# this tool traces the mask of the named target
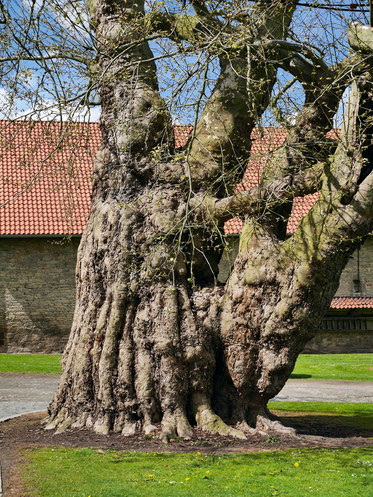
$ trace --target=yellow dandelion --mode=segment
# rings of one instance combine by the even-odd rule
[[[299,462],[295,462],[294,465],[296,468],[299,467]]]
[[[187,481],[191,479],[188,477],[184,479]]]

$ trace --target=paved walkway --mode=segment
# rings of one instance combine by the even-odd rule
[[[59,375],[0,373],[0,422],[14,416],[31,412],[45,410],[50,402],[58,384]],[[373,403],[373,383],[367,382],[328,381],[306,380],[295,380],[289,380],[284,388],[273,400],[281,401],[336,402],[360,402]]]
[[[47,407],[52,398],[54,392],[58,386],[59,375],[31,374],[5,373],[0,373],[0,422],[17,415],[33,412],[44,411]]]
[[[369,403],[373,403],[373,382],[340,381],[340,380],[295,380],[290,379],[278,395],[272,400],[281,401],[291,401],[320,402],[346,402]]]

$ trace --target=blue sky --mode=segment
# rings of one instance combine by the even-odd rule
[[[98,120],[100,110],[98,106],[92,109],[89,116],[85,108],[75,105],[65,105],[63,109],[57,103],[55,95],[57,89],[60,95],[67,94],[66,101],[76,93],[83,90],[88,81],[76,67],[66,70],[67,65],[61,64],[61,72],[56,83],[44,76],[35,64],[27,62],[22,65],[24,72],[30,71],[29,76],[21,76],[22,83],[15,97],[11,117],[21,117],[29,114],[31,109],[37,119],[48,119],[61,116],[64,120],[71,116],[75,120],[91,119]],[[343,12],[299,7],[294,17],[292,38],[321,47],[325,52],[325,60],[329,63],[336,62],[348,53],[346,29],[350,20],[359,20],[367,22],[367,15],[356,12]],[[202,84],[201,74],[192,75],[187,80],[180,95],[174,96],[178,84],[199,65],[203,72],[206,57],[202,54],[192,54],[187,56],[181,55],[158,61],[161,93],[171,107],[174,123],[190,123],[194,122],[195,102],[199,97]],[[64,0],[58,2],[60,11],[49,14],[44,30],[44,38],[49,42],[53,41],[52,36],[51,19],[61,26],[60,32],[54,35],[57,48],[59,43],[64,43],[73,49],[76,43],[74,36],[81,42],[88,45],[90,41],[86,31],[86,24],[84,15],[68,9],[64,9]],[[297,83],[288,92],[282,105],[290,121],[303,103],[302,87]],[[15,17],[21,18],[23,13],[32,6],[32,0],[11,0],[6,2]],[[208,82],[202,102],[210,95],[218,70],[217,61],[212,59],[207,72]],[[11,82],[8,78],[6,85],[0,86],[0,101],[2,117],[6,117],[5,101],[9,99]],[[167,48],[161,46],[166,42],[152,42],[152,49],[157,57]],[[171,11],[180,11],[180,2],[168,0],[164,7]],[[292,77],[283,71],[279,71],[278,89]],[[343,0],[336,2],[325,0],[317,2],[324,5],[351,5]],[[74,33],[69,26],[69,20],[64,17],[63,12],[74,21],[78,21]],[[273,124],[273,113],[267,111],[264,124]],[[161,2],[150,2],[148,8],[159,7]],[[168,41],[167,49],[172,51],[176,47]],[[76,6],[83,5],[82,2],[76,1]],[[23,25],[21,20],[18,29],[22,29]],[[36,9],[40,5],[36,1]]]

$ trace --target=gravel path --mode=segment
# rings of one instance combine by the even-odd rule
[[[0,422],[18,415],[33,412],[46,410],[49,403],[58,384],[59,375],[32,374],[0,373]],[[354,382],[325,380],[325,381],[293,379],[288,381],[284,388],[273,400],[281,401],[336,402],[356,402],[373,403],[373,382]]]

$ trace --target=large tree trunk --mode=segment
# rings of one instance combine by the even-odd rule
[[[77,272],[77,301],[73,326],[63,361],[63,373],[58,391],[50,408],[50,428],[58,427],[60,431],[70,426],[79,427],[88,426],[103,434],[113,429],[127,435],[139,430],[151,433],[161,421],[163,438],[175,435],[187,437],[192,433],[188,418],[196,420],[201,428],[239,436],[239,432],[223,424],[210,408],[219,338],[218,308],[219,288],[206,288],[192,292],[187,279],[187,268],[181,257],[175,260],[173,244],[169,240],[172,236],[172,229],[178,218],[178,211],[183,203],[182,194],[169,185],[155,186],[151,189],[137,187],[138,195],[128,198],[128,177],[125,186],[116,190],[115,198],[105,189],[104,199],[97,190],[86,232],[80,245]]]
[[[221,319],[221,332],[227,368],[238,395],[237,412],[246,423],[259,429],[273,428],[277,431],[284,431],[278,422],[274,422],[266,407],[269,400],[279,393],[285,384],[295,366],[296,360],[307,342],[315,336],[322,318],[325,314],[337,289],[340,275],[353,249],[337,254],[332,252],[323,254],[321,259],[317,260],[317,252],[307,253],[304,248],[289,242],[279,246],[270,235],[262,230],[252,222],[247,221],[241,236],[240,249],[228,282],[222,306]]]
[[[105,80],[102,92],[102,146],[95,165],[92,206],[86,230],[79,248],[77,271],[77,300],[72,330],[63,360],[63,372],[59,388],[49,409],[50,419],[48,427],[63,430],[70,426],[80,427],[87,426],[104,433],[113,430],[128,434],[140,429],[150,433],[160,421],[164,438],[176,434],[185,437],[190,436],[191,429],[188,417],[198,421],[199,427],[241,436],[239,432],[223,424],[210,408],[215,368],[215,352],[219,329],[216,320],[219,288],[209,287],[192,292],[190,271],[185,260],[183,249],[183,225],[186,214],[186,195],[180,185],[184,170],[174,163],[152,158],[150,152],[156,149],[167,155],[172,147],[172,136],[169,130],[168,115],[158,93],[153,62],[140,65],[130,64],[133,59],[152,59],[152,54],[147,44],[142,44],[116,58],[106,50],[100,62]],[[116,2],[97,2],[94,17],[98,37],[103,46],[118,36],[123,36]],[[131,14],[132,23],[143,7],[134,5]]]
[[[177,435],[189,438],[193,423],[205,430],[239,437],[251,429],[283,431],[282,427],[272,420],[266,408],[267,402],[280,391],[289,376],[304,345],[315,334],[318,321],[324,314],[337,286],[340,273],[349,255],[347,251],[338,260],[325,257],[319,267],[297,258],[294,253],[280,252],[267,236],[249,236],[250,243],[245,245],[243,235],[239,255],[226,288],[214,286],[196,289],[188,281],[188,267],[182,259],[174,261],[173,246],[167,238],[178,218],[178,212],[184,201],[179,191],[168,185],[142,189],[136,197],[128,198],[128,182],[114,198],[106,190],[105,198],[96,195],[87,229],[80,246],[77,273],[77,301],[73,327],[64,356],[61,382],[50,410],[49,428],[93,427],[96,432],[107,433],[112,430],[128,435],[142,429],[146,434],[158,429],[164,439]],[[320,275],[316,282],[312,271]],[[320,295],[320,284],[325,294]]]
[[[230,65],[225,61],[210,102],[202,116],[199,135],[190,145],[191,153],[186,168],[173,156],[173,137],[168,114],[158,92],[155,66],[149,46],[146,42],[128,43],[136,37],[144,11],[143,5],[119,0],[97,0],[91,10],[99,47],[102,88],[102,146],[95,165],[92,206],[86,230],[79,249],[77,269],[77,300],[72,330],[64,356],[61,382],[49,410],[49,428],[90,427],[103,434],[113,430],[127,435],[141,429],[146,433],[160,431],[164,440],[174,435],[190,437],[193,424],[207,431],[242,437],[250,430],[283,430],[280,424],[272,419],[266,407],[269,400],[281,390],[306,342],[313,337],[338,285],[339,277],[350,255],[372,228],[371,198],[363,197],[364,192],[371,191],[372,178],[363,161],[354,161],[350,176],[345,170],[351,163],[347,150],[354,143],[350,124],[342,135],[334,160],[312,186],[316,189],[322,184],[320,199],[293,236],[286,240],[284,235],[293,197],[278,198],[276,188],[280,183],[297,188],[299,157],[275,156],[275,168],[269,163],[261,189],[268,192],[273,205],[262,203],[259,190],[254,190],[253,215],[245,218],[238,256],[226,287],[216,285],[217,239],[223,220],[209,217],[220,199],[208,200],[212,188],[203,182],[216,180],[226,159],[239,149],[239,154],[230,163],[234,169],[246,162],[252,144],[244,129],[251,131],[254,125],[253,106],[257,112],[264,112],[274,81],[273,70],[264,85],[267,93],[260,100],[239,81],[243,74],[232,70],[246,51]],[[253,57],[241,70],[258,80],[265,67]],[[331,110],[317,119],[315,107],[308,118],[317,130],[330,121]],[[307,140],[307,127],[301,132],[288,138],[292,147]],[[295,2],[279,2],[281,20]],[[227,88],[235,90],[233,103],[223,95]],[[203,208],[205,201],[209,207],[200,223],[199,203]],[[362,173],[360,187],[350,179]],[[337,98],[325,98],[328,107],[337,103]],[[220,117],[215,127],[209,125],[215,114]],[[225,85],[224,78],[228,73],[232,87]],[[246,119],[239,125],[241,111],[246,113]],[[212,143],[204,165],[204,151]],[[218,183],[218,198],[225,192]],[[365,100],[370,99],[368,80]],[[264,32],[271,34],[270,23]],[[230,128],[220,120],[225,117]],[[276,38],[285,34],[277,30]],[[127,41],[127,50],[120,49]]]
[[[183,222],[186,202],[182,190],[157,178],[142,185],[132,171],[138,165],[130,159],[115,172],[112,160],[104,167],[111,170],[105,181],[103,175],[94,190],[94,199],[88,225],[80,246],[77,270],[77,301],[72,331],[64,356],[61,382],[50,410],[50,428],[93,427],[97,432],[108,433],[111,429],[128,435],[140,430],[149,433],[158,429],[165,439],[175,435],[190,437],[192,423],[207,431],[238,436],[252,428],[282,430],[278,423],[273,423],[266,408],[267,402],[280,391],[292,370],[297,357],[307,340],[311,338],[336,289],[340,273],[350,253],[346,250],[340,257],[323,257],[318,266],[295,249],[284,246],[280,251],[270,237],[247,223],[241,238],[240,252],[226,288],[215,286],[197,287],[190,284],[190,270],[182,252],[175,250],[174,238]],[[96,174],[103,169],[102,157],[109,154],[104,148],[96,165]]]

